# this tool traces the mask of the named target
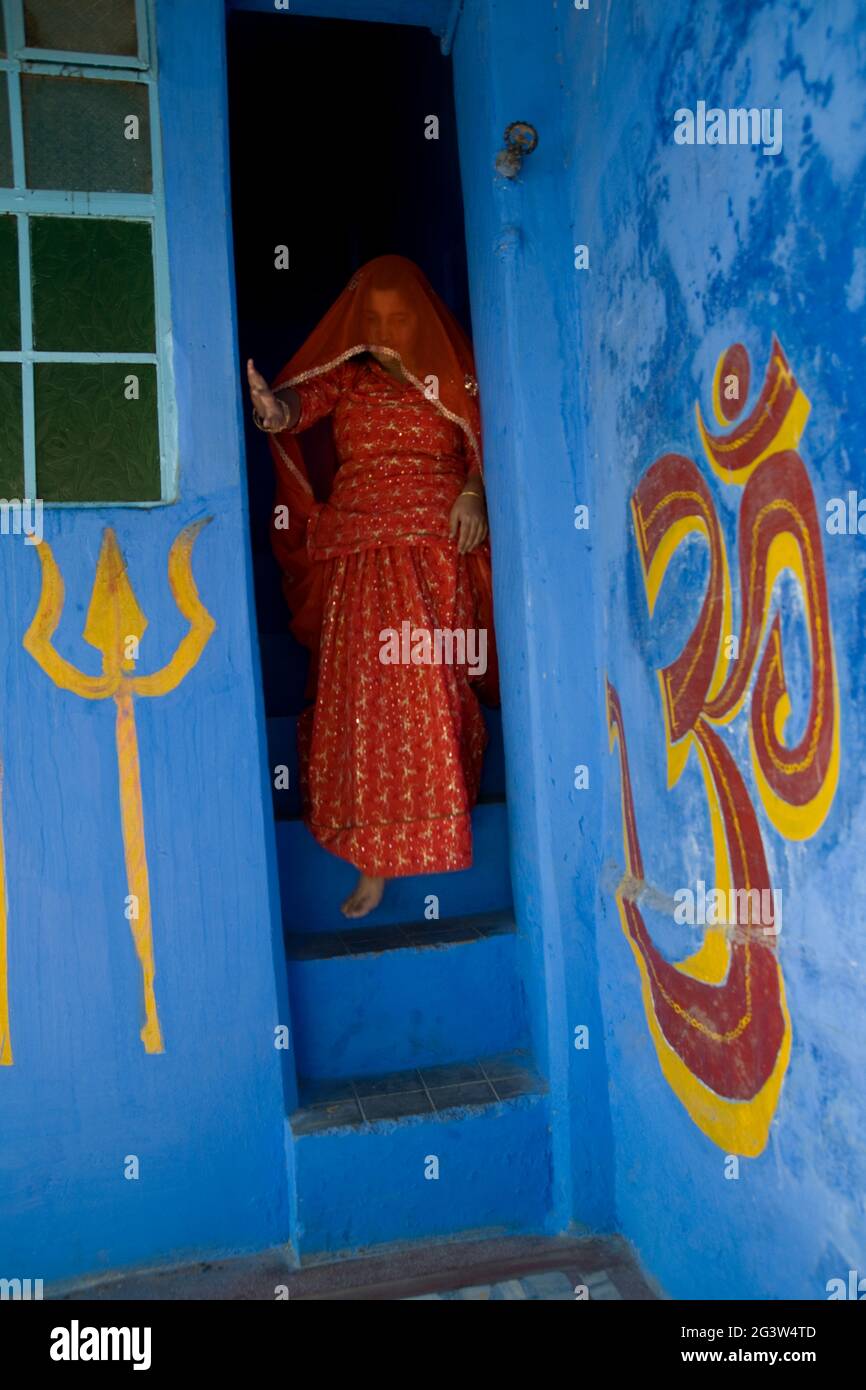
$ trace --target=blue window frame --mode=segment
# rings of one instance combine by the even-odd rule
[[[171,362],[171,322],[155,53],[153,0],[107,0],[83,7],[65,0],[0,0],[0,247],[9,253],[0,270],[0,293],[14,283],[17,233],[18,320],[0,345],[0,386],[5,372],[6,420],[0,422],[0,454],[20,451],[24,498],[42,498],[45,506],[151,506],[177,499],[177,437]],[[66,286],[62,267],[64,226],[79,257],[79,283]],[[85,31],[95,48],[110,47],[116,34],[121,52],[80,51],[73,47],[38,47],[40,40],[72,44]],[[10,399],[17,399],[17,373],[9,364],[20,364],[20,431],[10,416]],[[137,412],[121,416],[116,408],[120,390]],[[70,476],[64,480],[65,449],[72,438]]]

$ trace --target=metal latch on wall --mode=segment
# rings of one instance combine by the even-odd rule
[[[524,121],[513,121],[506,129],[504,134],[505,146],[496,156],[495,167],[499,174],[507,178],[515,178],[521,171],[523,158],[534,150],[538,143],[538,134],[534,126]]]

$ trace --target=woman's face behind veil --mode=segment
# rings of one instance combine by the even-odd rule
[[[409,300],[398,288],[384,289],[372,287],[366,293],[363,309],[362,326],[366,342],[393,349],[399,353],[403,363],[411,370],[415,362],[419,333],[419,320],[417,312]],[[383,353],[372,350],[372,355],[384,366],[393,365],[393,361]]]

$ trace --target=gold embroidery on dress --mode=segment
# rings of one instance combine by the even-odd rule
[[[327,362],[294,375],[279,384],[281,386],[294,385],[320,375],[352,357],[364,352],[380,351],[394,357],[399,363],[406,377],[439,412],[461,428],[469,441],[478,464],[481,469],[480,449],[474,433],[468,421],[447,409],[438,397],[431,400],[426,394],[426,389],[421,381],[406,368],[398,351],[373,344],[358,344]]]
[[[287,468],[302,485],[311,496],[313,496],[313,490],[310,484],[293,462],[285,450],[280,442],[279,434],[274,434],[274,442],[283,462]]]

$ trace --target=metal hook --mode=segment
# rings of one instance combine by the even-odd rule
[[[499,174],[507,178],[515,178],[521,170],[523,158],[534,150],[538,143],[538,134],[534,126],[524,121],[513,121],[506,129],[504,134],[505,146],[496,156],[495,167]]]

